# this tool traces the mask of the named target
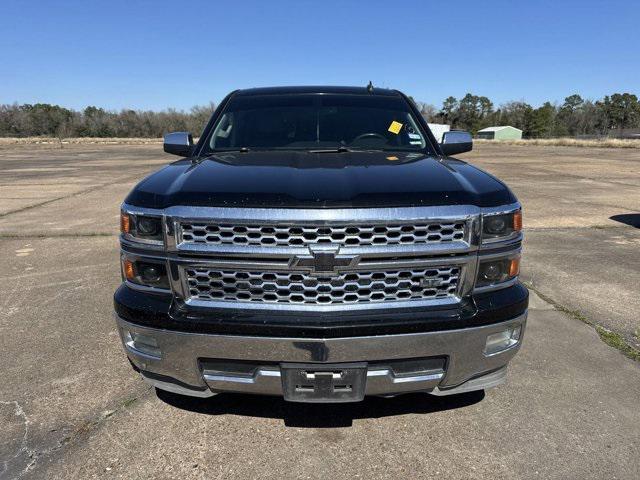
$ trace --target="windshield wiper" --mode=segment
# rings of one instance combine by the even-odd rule
[[[308,150],[309,153],[344,153],[351,152],[355,151],[344,146],[341,146],[336,148],[330,149],[324,149]]]
[[[216,149],[211,152],[212,154],[221,153],[235,152],[246,153],[250,151],[251,150],[247,147],[240,147],[238,148],[228,148]]]
[[[241,148],[236,148],[220,149],[212,151],[198,157],[194,158],[194,163],[198,163],[204,160],[206,160],[218,154],[229,153],[239,152],[240,153],[247,153],[251,150],[247,147],[239,147]]]

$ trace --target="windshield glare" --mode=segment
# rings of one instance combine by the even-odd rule
[[[399,150],[418,151],[426,148],[427,143],[405,101],[400,97],[393,97],[354,95],[265,95],[261,96],[238,96],[231,100],[218,120],[205,144],[204,153],[215,151],[245,148],[259,150],[268,149],[303,150],[340,148],[371,150]]]

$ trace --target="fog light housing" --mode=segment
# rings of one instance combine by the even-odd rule
[[[124,333],[126,346],[133,350],[140,353],[157,358],[161,358],[161,351],[158,345],[157,341],[154,337],[126,330]]]
[[[154,261],[150,259],[143,259],[145,260],[127,258],[124,254],[122,260],[122,268],[123,278],[134,284],[157,289],[166,290],[170,289],[168,274],[166,264],[160,261]]]
[[[145,263],[142,263],[139,268],[140,272],[140,277],[145,284],[156,284],[161,283],[164,272],[161,265],[157,265]]]
[[[519,254],[500,258],[491,258],[487,260],[481,259],[478,270],[476,282],[476,288],[481,287],[488,287],[503,284],[514,279],[519,275],[520,263],[520,259]]]
[[[521,333],[521,326],[516,326],[503,331],[491,334],[487,336],[484,352],[485,355],[492,355],[506,350],[514,346],[519,342]]]

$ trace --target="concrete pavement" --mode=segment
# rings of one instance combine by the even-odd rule
[[[526,234],[524,243],[523,278],[537,290],[570,310],[576,311],[588,321],[600,325],[617,333],[629,344],[640,350],[640,273],[640,150],[556,147],[480,145],[478,149],[463,158],[496,175],[511,187],[523,205]]]
[[[640,477],[640,366],[602,342],[592,327],[558,311],[534,295],[523,349],[512,363],[507,384],[486,393],[437,398],[415,395],[373,400],[346,406],[291,405],[275,398],[220,394],[209,401],[190,400],[166,394],[159,397],[132,372],[120,347],[111,313],[111,294],[119,282],[116,228],[119,203],[136,180],[170,159],[158,147],[96,146],[51,150],[22,147],[0,151],[0,432],[0,478],[380,478],[603,478],[634,479]],[[638,153],[613,150],[559,149],[560,161],[548,156],[545,149],[489,145],[467,157],[507,180],[523,201],[528,230],[523,274],[554,300],[580,310],[595,321],[616,328],[632,339],[637,323],[637,229],[609,219],[612,214],[632,213],[640,177]],[[600,196],[586,190],[574,173],[606,183]],[[577,165],[583,152],[590,169],[566,168],[570,161]],[[552,198],[535,193],[554,190]],[[581,224],[571,212],[580,212]]]

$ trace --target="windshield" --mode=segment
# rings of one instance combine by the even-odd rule
[[[257,150],[319,150],[326,149],[416,151],[425,150],[427,142],[405,100],[400,97],[325,94],[307,95],[290,95],[235,96],[229,103],[211,131],[204,145],[203,154],[218,151],[242,149]]]

